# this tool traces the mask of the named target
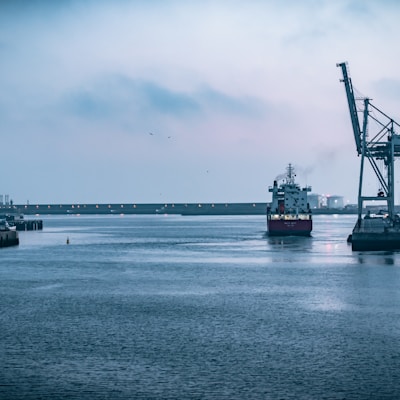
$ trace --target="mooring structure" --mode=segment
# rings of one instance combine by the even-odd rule
[[[336,64],[341,68],[343,76],[342,82],[344,83],[357,153],[360,157],[360,167],[358,197],[358,218],[351,237],[353,250],[367,250],[400,249],[400,221],[395,212],[395,175],[394,166],[395,158],[400,156],[400,136],[397,132],[400,126],[396,121],[374,105],[369,97],[356,98],[346,62]],[[365,201],[377,201],[386,203],[387,208],[383,214],[373,217],[369,214],[362,216]],[[378,179],[379,187],[375,193],[366,194],[364,185],[366,172],[366,162],[368,163],[372,172]]]

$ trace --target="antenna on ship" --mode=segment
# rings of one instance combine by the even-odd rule
[[[294,168],[290,162],[287,168],[287,183],[292,184],[294,183],[294,176],[295,178]]]

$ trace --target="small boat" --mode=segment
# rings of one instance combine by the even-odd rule
[[[1,221],[0,219],[0,231],[16,231],[16,226],[12,225],[10,225],[6,219],[2,219]]]
[[[287,236],[291,235],[302,236],[310,236],[312,229],[312,215],[307,198],[307,193],[311,191],[311,187],[307,186],[302,189],[295,181],[295,175],[293,165],[288,164],[286,176],[280,186],[275,179],[273,186],[268,189],[272,194],[272,201],[267,208],[267,222],[268,234],[271,236]]]

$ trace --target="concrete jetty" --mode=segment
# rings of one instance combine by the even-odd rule
[[[3,212],[0,216],[0,220],[5,220],[10,227],[15,227],[17,231],[22,231],[43,230],[43,221],[38,219],[33,220],[24,218],[23,214],[19,214],[15,212],[15,209],[9,209],[8,212],[4,213],[4,207]]]
[[[10,230],[6,228],[2,228],[2,230],[0,230],[0,247],[5,247],[17,245],[19,244],[19,240],[18,233],[14,230]]]
[[[355,251],[363,251],[392,250],[396,250],[400,249],[400,220],[393,224],[388,218],[365,218],[358,221],[354,228],[351,236],[352,250]]]

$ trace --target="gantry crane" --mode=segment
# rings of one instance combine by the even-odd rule
[[[352,83],[347,70],[347,63],[343,62],[336,65],[342,69],[343,77],[351,119],[357,153],[361,157],[359,181],[358,200],[358,226],[361,226],[361,219],[364,202],[372,200],[386,201],[388,212],[388,221],[391,226],[395,226],[394,187],[394,164],[395,158],[400,156],[400,136],[395,132],[400,128],[399,124],[372,104],[370,98],[361,98],[362,102],[362,106],[357,109]],[[378,179],[380,187],[376,195],[363,195],[363,188],[364,168],[365,158],[370,163],[372,170]],[[362,124],[360,124],[359,115],[359,109],[362,114]],[[383,166],[377,161],[383,160]]]

